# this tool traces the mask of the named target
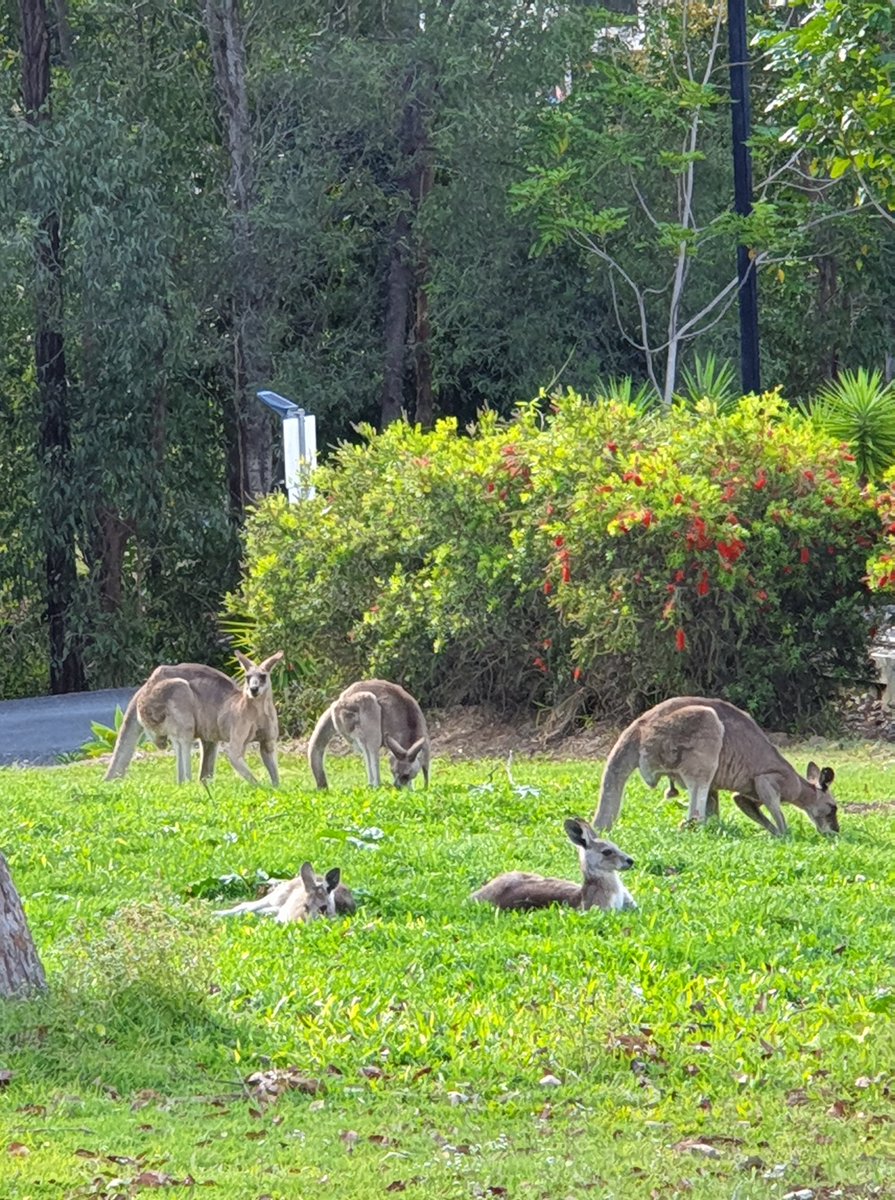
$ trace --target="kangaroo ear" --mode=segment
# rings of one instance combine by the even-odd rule
[[[396,758],[405,759],[409,756],[409,751],[405,750],[404,748],[395,738],[388,734],[385,735],[385,744],[387,747]]]
[[[284,658],[284,652],[281,650],[263,660],[259,665],[259,670],[269,673],[274,666]]]
[[[242,667],[244,671],[249,671],[255,669],[255,664],[245,655],[238,649],[234,649],[234,654],[237,660]]]
[[[820,780],[820,770],[816,763],[811,761],[807,764],[806,773],[806,777],[809,783],[814,785],[818,785]]]
[[[315,888],[317,883],[315,874],[312,866],[310,862],[306,861],[302,865],[300,869],[300,876],[306,890],[309,892]]]
[[[564,821],[564,828],[569,838],[572,843],[581,847],[586,847],[587,844],[582,823],[579,818],[569,818]]]
[[[835,778],[835,773],[833,769],[829,767],[825,767],[820,771],[819,784],[821,790],[826,791]]]
[[[406,758],[412,763],[418,756],[426,744],[426,738],[419,738],[406,752]]]
[[[340,868],[336,867],[331,869],[326,873],[325,880],[328,892],[333,892],[340,883],[341,873]]]

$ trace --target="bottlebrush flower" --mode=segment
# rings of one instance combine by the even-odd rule
[[[686,648],[686,635],[684,629],[678,628],[676,632],[675,639],[676,648],[678,652],[683,652]]]

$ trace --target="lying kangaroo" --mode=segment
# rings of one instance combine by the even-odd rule
[[[236,772],[253,785],[262,786],[245,763],[246,745],[257,740],[261,757],[274,787],[279,784],[276,750],[278,723],[271,690],[270,670],[284,656],[281,650],[257,665],[237,650],[236,656],[246,675],[242,689],[234,680],[214,668],[200,664],[164,665],[156,668],[129,703],[117,737],[112,759],[104,778],[109,781],[125,774],[144,728],[160,748],[166,747],[169,740],[175,745],[177,783],[191,781],[191,749],[196,738],[201,742],[200,781],[213,778],[219,741],[227,743],[227,755]]]
[[[565,879],[548,878],[524,872],[509,872],[497,877],[472,894],[473,901],[490,903],[501,909],[514,910],[528,910],[562,904],[584,911],[594,907],[609,909],[636,908],[636,904],[616,873],[633,866],[633,860],[612,843],[598,838],[589,824],[581,818],[569,818],[564,823],[565,832],[577,848],[584,880],[581,886]]]
[[[730,790],[739,809],[774,835],[785,835],[788,829],[780,807],[785,802],[804,809],[820,832],[838,832],[837,807],[829,787],[835,776],[831,768],[808,763],[807,778],[801,777],[772,744],[749,715],[726,701],[699,697],[676,697],[658,704],[631,723],[622,733],[607,759],[594,826],[608,831],[617,817],[626,780],[637,767],[649,787],[655,787],[661,777],[667,774],[673,786],[680,783],[689,793],[689,819],[703,822],[708,814],[717,813],[717,791]],[[759,809],[762,804],[770,811],[774,824]]]
[[[401,687],[391,682],[373,679],[354,683],[347,687],[320,717],[309,741],[308,760],[318,788],[328,788],[323,762],[328,743],[338,733],[362,753],[366,767],[368,783],[372,786],[380,786],[379,754],[382,747],[388,749],[394,784],[398,787],[408,786],[421,770],[426,787],[429,781],[430,745],[425,718],[416,700]]]
[[[307,922],[317,918],[353,914],[356,910],[355,899],[350,889],[340,882],[340,868],[333,868],[323,877],[317,876],[309,862],[304,862],[297,877],[279,883],[259,899],[241,903],[229,909],[217,910],[215,916],[228,916],[251,912],[261,915],[274,915],[278,923]]]

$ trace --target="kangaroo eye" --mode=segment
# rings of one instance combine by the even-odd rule
[[[602,854],[604,857],[608,857],[612,855],[612,850],[608,848],[602,849]]]

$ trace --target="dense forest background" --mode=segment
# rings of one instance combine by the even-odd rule
[[[646,3],[636,27],[590,4],[449,0],[423,8],[406,0],[204,0],[2,0],[0,15],[0,613],[6,651],[0,664],[0,696],[136,682],[157,660],[220,660],[220,600],[239,578],[241,521],[252,499],[278,486],[278,428],[254,393],[269,386],[316,414],[321,450],[352,437],[356,422],[385,425],[405,414],[425,427],[444,414],[468,421],[484,406],[508,415],[516,404],[558,384],[588,392],[626,376],[667,404],[685,372],[737,357],[735,246],[747,243],[759,284],[763,383],[798,401],[846,366],[886,366],[895,348],[895,262],[890,5],[870,0],[809,10],[752,2],[755,213],[733,217],[725,10],[713,0]]]

